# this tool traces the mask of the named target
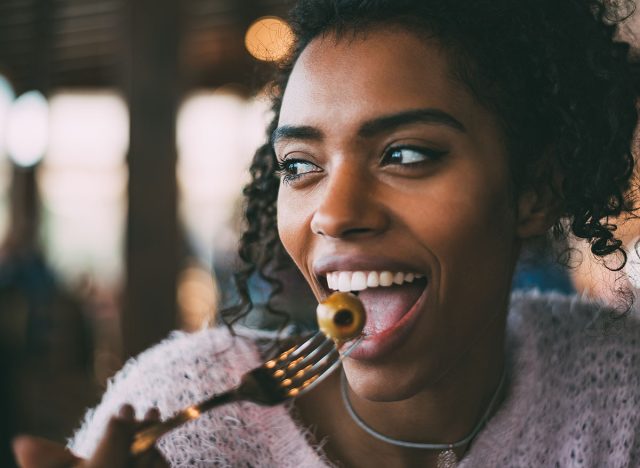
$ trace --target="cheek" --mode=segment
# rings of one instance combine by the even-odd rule
[[[483,281],[480,272],[487,266],[487,277],[493,277],[491,270],[502,264],[508,269],[513,261],[513,244],[516,238],[515,212],[506,179],[500,175],[488,175],[481,177],[474,175],[463,177],[458,177],[447,179],[431,186],[427,195],[421,203],[415,202],[406,205],[406,213],[413,213],[408,222],[424,247],[430,251],[442,274],[441,280],[448,283],[461,281],[465,283],[465,288],[472,286],[469,282],[478,283]]]
[[[322,292],[318,290],[314,283],[310,269],[310,258],[312,254],[314,237],[310,229],[309,219],[311,215],[310,202],[303,197],[300,197],[294,194],[289,193],[286,195],[279,194],[277,205],[277,214],[278,234],[282,244],[288,254],[295,264],[314,294],[317,300],[321,300]]]
[[[515,236],[515,226],[513,212],[513,208],[508,200],[508,193],[504,192],[488,192],[484,190],[475,191],[467,189],[463,191],[459,189],[456,195],[447,199],[435,209],[432,217],[441,221],[440,226],[436,226],[440,234],[439,243],[453,247],[481,249],[483,245],[498,242],[502,243],[507,239]]]
[[[304,210],[297,209],[291,209],[292,206],[305,206],[297,204],[286,195],[282,195],[282,190],[278,196],[277,205],[277,220],[278,234],[285,249],[299,268],[304,271],[302,268],[306,239],[308,239],[306,218]]]

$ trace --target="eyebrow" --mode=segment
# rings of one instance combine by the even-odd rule
[[[464,125],[449,114],[439,109],[428,108],[424,109],[417,109],[379,117],[364,123],[358,131],[359,136],[364,137],[371,137],[376,135],[399,127],[416,123],[423,123],[448,126],[460,132],[466,132]]]
[[[300,140],[321,141],[325,135],[318,129],[311,126],[303,126],[283,125],[285,126],[280,126],[274,130],[270,138],[270,143],[272,147],[280,140]]]
[[[462,123],[449,114],[439,109],[429,108],[418,109],[382,116],[376,118],[365,122],[358,131],[358,136],[366,138],[370,138],[377,135],[400,127],[417,123],[424,123],[438,125],[444,125],[461,132],[466,132],[466,129]],[[302,126],[284,125],[275,129],[271,136],[270,141],[271,146],[274,146],[278,141],[283,139],[317,141],[321,141],[325,135],[318,128],[310,126]]]

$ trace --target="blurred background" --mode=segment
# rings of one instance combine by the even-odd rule
[[[269,114],[266,68],[286,51],[291,38],[288,26],[280,19],[290,7],[284,0],[0,0],[0,373],[0,467],[14,466],[8,443],[13,434],[28,432],[63,442],[72,434],[86,408],[96,403],[108,379],[130,357],[165,337],[171,329],[197,330],[213,322],[218,305],[235,301],[230,275],[236,265],[241,188],[248,178],[247,169],[254,150],[264,141]],[[257,281],[253,289],[259,300],[267,292]]]
[[[95,405],[109,378],[129,358],[165,337],[173,328],[192,332],[213,323],[220,306],[235,303],[231,274],[238,263],[235,252],[240,228],[241,188],[248,179],[247,169],[254,150],[263,142],[270,115],[268,99],[269,62],[282,57],[291,41],[290,32],[284,20],[291,1],[275,0],[0,0],[0,373],[0,467],[14,466],[8,443],[13,435],[27,432],[62,442],[72,434],[86,408]],[[541,264],[519,267],[515,286],[575,291],[569,274],[546,257]],[[305,287],[300,285],[291,311],[304,313],[314,309]],[[257,303],[265,299],[269,288],[255,279],[251,288]]]

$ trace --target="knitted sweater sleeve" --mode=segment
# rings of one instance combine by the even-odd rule
[[[140,418],[151,406],[160,409],[161,418],[165,419],[186,406],[226,390],[238,384],[242,375],[260,363],[261,359],[255,343],[259,335],[254,331],[242,330],[240,336],[232,337],[225,328],[204,330],[195,334],[175,332],[167,339],[128,362],[109,383],[101,403],[94,409],[88,411],[80,428],[69,442],[68,447],[82,458],[91,456],[102,436],[108,420],[125,403],[131,404]],[[285,406],[263,407],[244,402],[229,404],[211,411],[171,432],[160,439],[157,446],[172,467],[230,467],[243,466],[284,467],[293,466],[325,467],[317,449],[309,445],[305,432],[297,426]]]
[[[69,442],[69,447],[80,456],[86,457],[92,454],[101,438],[107,423],[111,416],[117,413],[122,405],[126,403],[133,405],[139,418],[151,407],[157,407],[164,418],[185,406],[236,383],[236,375],[240,374],[258,360],[256,353],[248,344],[221,329],[208,329],[192,335],[181,332],[174,332],[161,343],[145,351],[137,357],[129,360],[119,372],[109,381],[101,402],[96,408],[88,410],[80,428]],[[236,358],[232,363],[230,354]]]

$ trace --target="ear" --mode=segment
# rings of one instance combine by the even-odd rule
[[[530,188],[522,192],[518,198],[517,227],[517,234],[520,239],[525,239],[542,235],[546,233],[556,221],[560,214],[560,205],[557,194],[553,191],[551,187],[547,186],[543,188]]]

